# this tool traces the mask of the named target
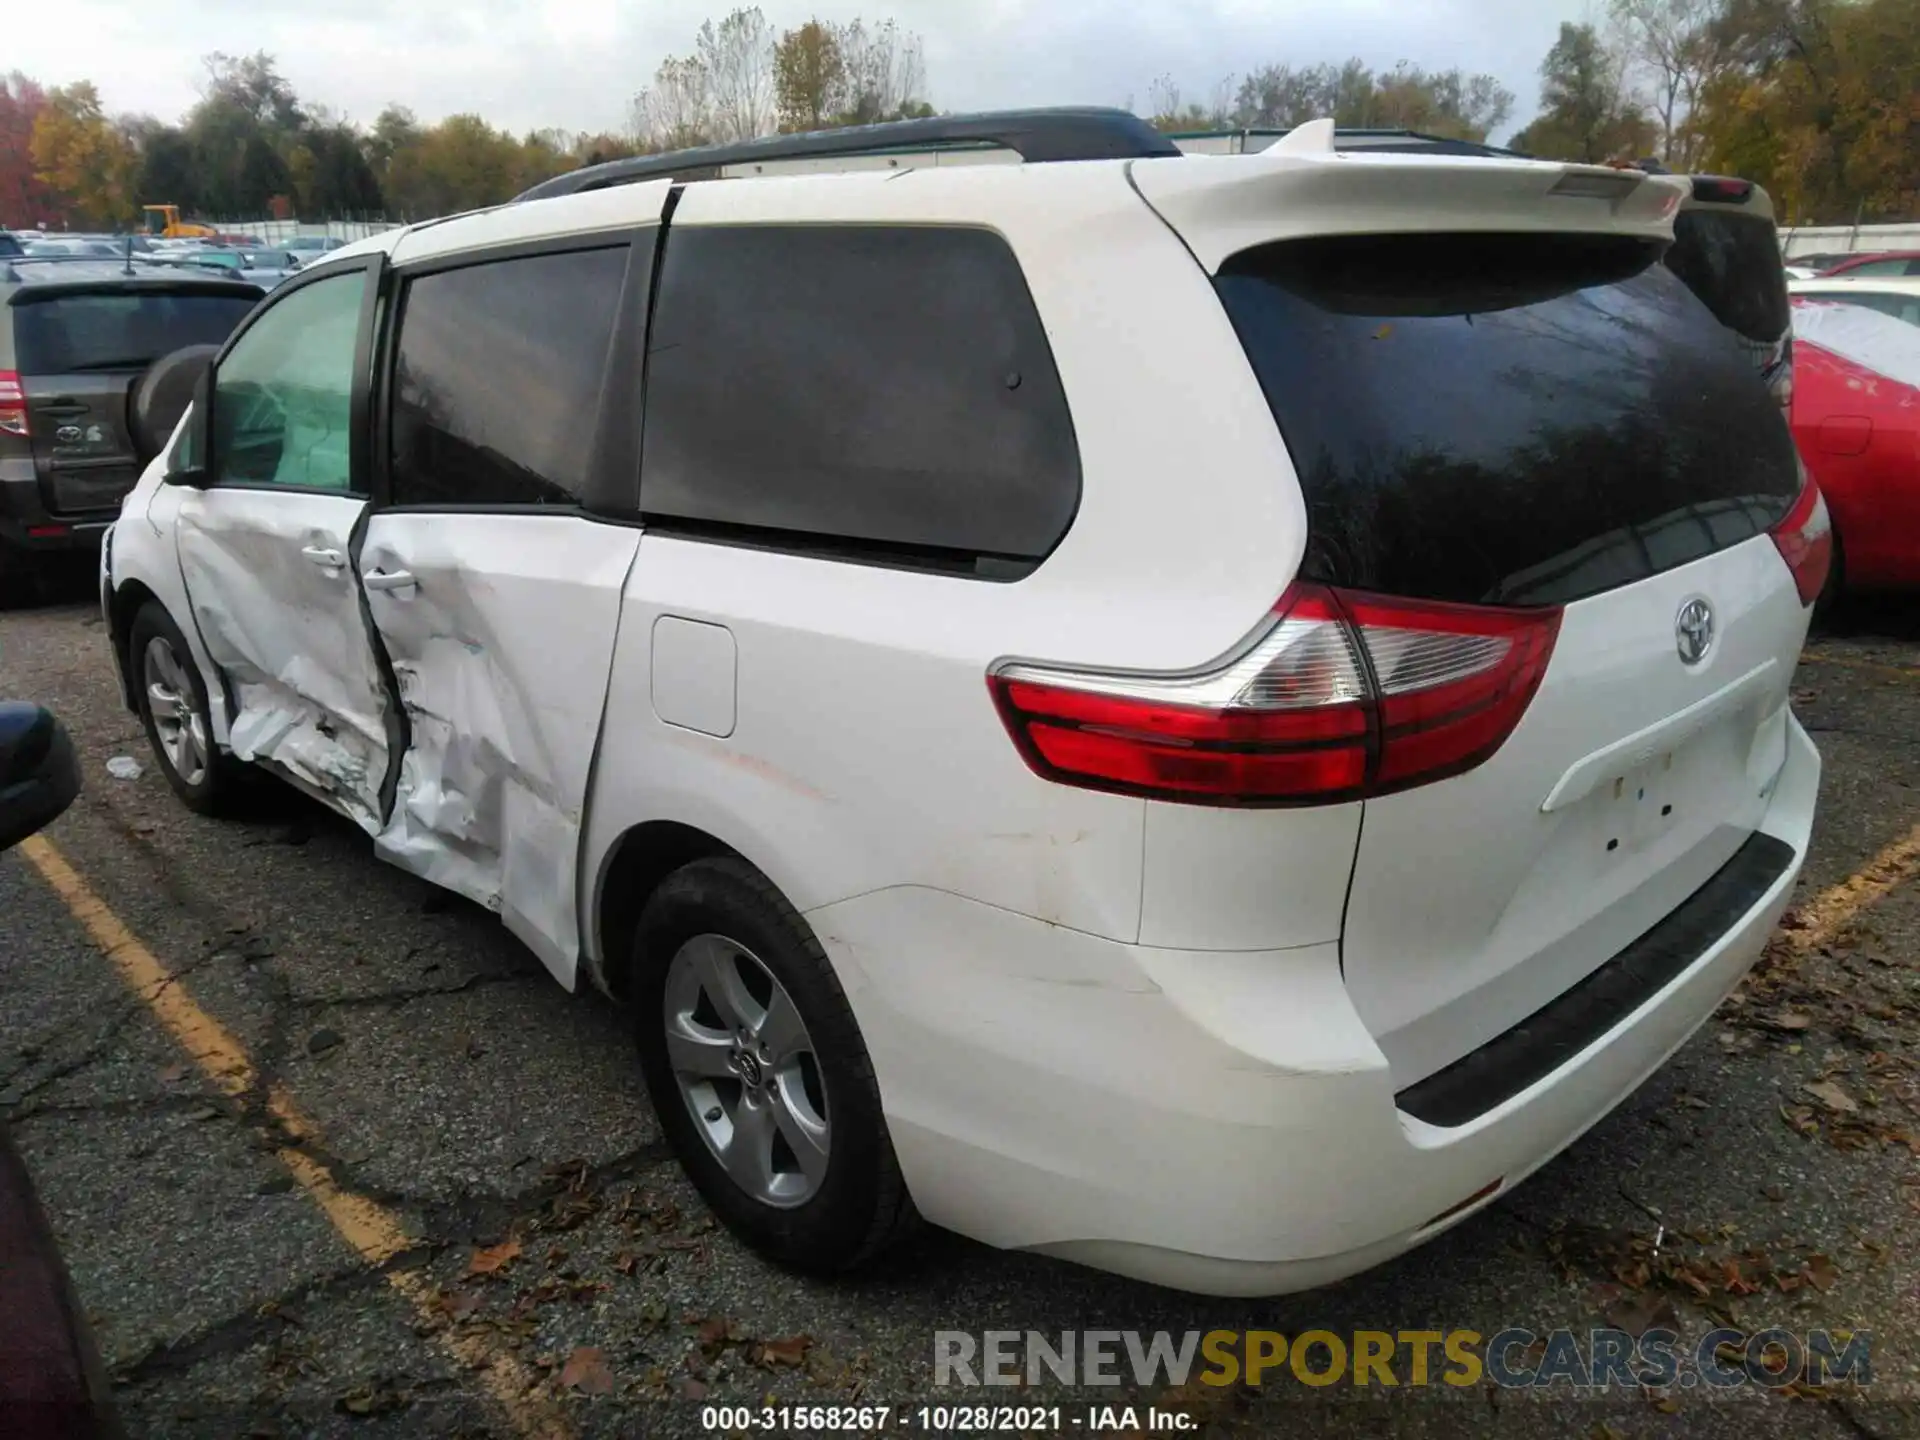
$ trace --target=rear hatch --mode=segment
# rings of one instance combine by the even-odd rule
[[[18,383],[25,400],[27,431],[44,502],[51,514],[67,516],[114,508],[137,479],[138,460],[131,434],[129,403],[132,389],[151,362],[183,346],[222,342],[258,300],[257,287],[217,282],[157,282],[141,279],[25,285],[14,292],[8,305]]]
[[[1293,182],[1275,165],[1263,211],[1252,179],[1223,207],[1194,194],[1157,197],[1150,165],[1135,167],[1142,188],[1208,267],[1294,461],[1308,509],[1309,539],[1300,579],[1330,588],[1360,627],[1381,709],[1380,754],[1418,764],[1422,725],[1461,725],[1390,697],[1446,694],[1483,659],[1461,634],[1552,646],[1539,686],[1491,755],[1452,777],[1396,787],[1392,758],[1375,760],[1343,928],[1342,963],[1349,992],[1403,1087],[1437,1072],[1529,1017],[1654,926],[1728,863],[1759,824],[1785,753],[1788,686],[1807,624],[1800,587],[1770,533],[1809,504],[1786,425],[1742,347],[1659,260],[1665,244],[1647,223],[1623,223],[1639,179],[1622,176],[1608,205],[1562,205],[1558,167],[1460,160],[1445,184],[1411,158],[1400,171]],[[1339,194],[1339,206],[1284,205],[1292,197]]]

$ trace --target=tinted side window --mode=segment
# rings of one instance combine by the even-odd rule
[[[1666,263],[1721,322],[1748,340],[1771,345],[1791,327],[1784,268],[1773,223],[1764,217],[1736,212],[1698,209],[1682,211],[1675,221],[1675,242],[1665,255]]]
[[[392,504],[569,505],[577,502],[587,478],[607,357],[626,268],[628,246],[503,260],[418,277],[409,283],[403,300],[392,385],[391,476]]]
[[[1016,258],[997,234],[972,228],[854,226],[693,228],[673,232],[667,242],[648,355],[641,507],[651,516],[773,532],[805,547],[817,544],[966,570],[989,556],[1029,563],[1045,556],[1065,532],[1077,507],[1080,481],[1077,445],[1051,352]]]

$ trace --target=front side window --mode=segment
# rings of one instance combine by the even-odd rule
[[[502,260],[422,276],[409,284],[403,303],[392,387],[391,498],[393,505],[574,505],[587,483],[601,393],[629,252],[623,246]]]
[[[215,483],[339,491],[351,489],[351,404],[361,309],[368,276],[355,270],[298,289],[263,313],[235,344],[215,373],[213,406]]]

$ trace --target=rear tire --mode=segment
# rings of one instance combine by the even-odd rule
[[[690,1178],[719,1218],[750,1247],[785,1267],[813,1274],[838,1274],[863,1264],[911,1229],[917,1220],[892,1148],[870,1059],[848,1004],[817,937],[775,887],[742,859],[718,856],[693,862],[669,876],[649,900],[638,923],[632,991],[642,1067],[660,1123]]]
[[[45,597],[44,579],[34,556],[24,552],[0,547],[0,609],[23,608],[40,603]]]
[[[182,802],[197,813],[210,816],[231,813],[244,780],[240,763],[218,749],[213,741],[207,689],[185,638],[161,604],[150,600],[137,612],[129,632],[127,662],[140,718],[159,768]]]

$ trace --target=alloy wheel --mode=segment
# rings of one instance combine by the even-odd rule
[[[142,675],[149,711],[161,752],[181,782],[190,787],[200,785],[207,777],[211,754],[206,723],[195,704],[194,691],[181,660],[166,636],[152,635],[143,651]]]
[[[699,1133],[726,1173],[749,1196],[775,1208],[794,1208],[812,1198],[825,1179],[830,1151],[830,1126],[824,1086],[811,1037],[795,1003],[772,971],[742,944],[714,933],[690,937],[673,955],[666,974],[663,1013],[667,1062]]]

